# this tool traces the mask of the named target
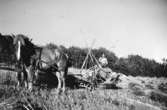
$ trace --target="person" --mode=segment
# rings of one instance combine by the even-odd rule
[[[100,58],[99,57],[99,62],[102,67],[105,67],[108,63],[108,61],[104,54],[104,52]]]

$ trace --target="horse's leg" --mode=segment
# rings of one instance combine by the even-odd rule
[[[28,88],[28,84],[27,77],[28,79],[27,71],[24,71],[24,75],[23,73],[24,77],[23,75],[24,79],[24,84],[25,88]]]
[[[23,67],[23,70],[21,75],[22,79],[22,84],[24,84],[24,87],[27,88],[27,80],[26,82],[27,77],[27,73],[25,67]]]
[[[35,70],[34,75],[33,81],[34,79],[34,81],[32,82],[37,83],[38,77],[39,79],[39,73],[38,75],[39,71],[40,70]]]
[[[65,78],[61,79],[63,80],[63,86],[62,89],[64,93],[66,88],[64,87],[66,86],[65,83]]]
[[[66,79],[68,71],[68,66],[66,64],[66,67],[64,71],[62,72],[63,78],[62,76],[63,84],[63,88],[62,86],[63,92],[65,92],[66,86]]]
[[[28,67],[26,70],[27,76],[26,81],[28,84],[28,88],[31,92],[32,88],[33,84],[32,85],[33,81],[33,78],[32,73],[33,75],[32,66]]]
[[[17,73],[17,87],[21,86],[22,78],[22,74],[21,76],[22,72],[20,71],[18,72]]]
[[[65,92],[65,72],[61,72],[61,76],[62,84],[62,91]]]
[[[58,85],[57,88],[59,92],[61,88],[61,73],[60,72],[56,72],[56,74],[58,81]]]
[[[17,87],[21,86],[23,79],[22,75],[23,77],[22,73],[23,75],[23,71],[22,71],[20,62],[18,62],[20,61],[16,62],[16,66],[17,74],[16,72],[17,78]]]

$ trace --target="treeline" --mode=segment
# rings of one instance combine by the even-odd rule
[[[10,64],[14,62],[15,62],[15,57],[14,52],[15,54],[14,50],[15,52],[15,48],[13,44],[13,40],[11,35],[2,35],[0,32],[0,63],[5,63],[3,62]]]

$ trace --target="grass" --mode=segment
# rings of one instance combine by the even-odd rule
[[[160,104],[151,100],[147,98],[143,98],[136,96],[132,94],[127,90],[99,90],[91,91],[83,89],[73,90],[68,90],[60,95],[58,94],[57,93],[55,89],[49,90],[36,88],[31,92],[23,88],[17,89],[13,86],[8,87],[2,86],[0,91],[4,91],[0,93],[0,109],[2,110],[6,110],[19,109],[24,110],[26,106],[29,110],[139,110],[143,108],[145,108],[148,110],[155,110],[161,106]]]
[[[144,93],[143,92],[140,87],[140,85],[130,84],[130,88],[128,89],[98,89],[91,91],[90,91],[86,89],[68,89],[65,93],[57,94],[57,93],[56,89],[50,89],[35,87],[31,92],[26,89],[22,88],[16,88],[15,85],[16,77],[15,79],[15,74],[7,71],[1,71],[0,76],[2,75],[1,79],[0,90],[0,110],[143,110],[141,109],[150,110],[155,110],[166,109],[165,106],[167,106],[164,101],[166,100],[163,96],[159,96],[159,93],[158,95],[154,92],[149,96],[141,94],[140,93],[140,92]],[[5,77],[5,74],[9,74],[7,75]],[[146,82],[148,81],[143,81]]]

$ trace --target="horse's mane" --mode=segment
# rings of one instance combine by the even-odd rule
[[[56,45],[52,43],[50,43],[46,45],[43,47],[52,51],[55,51],[56,48],[59,52],[63,53],[67,53],[66,48],[64,46],[60,45]]]
[[[53,49],[57,49],[58,47],[58,46],[52,43],[47,44],[45,47],[44,45],[45,48],[53,50]]]
[[[25,43],[32,44],[33,44],[32,41],[33,40],[29,38],[29,37],[22,34],[18,34],[17,36],[19,36],[23,38],[25,42]]]
[[[59,52],[62,52],[62,49],[58,46],[52,43],[51,43],[49,44],[48,44],[42,47],[44,48],[52,51],[53,52],[54,52],[56,48]]]

